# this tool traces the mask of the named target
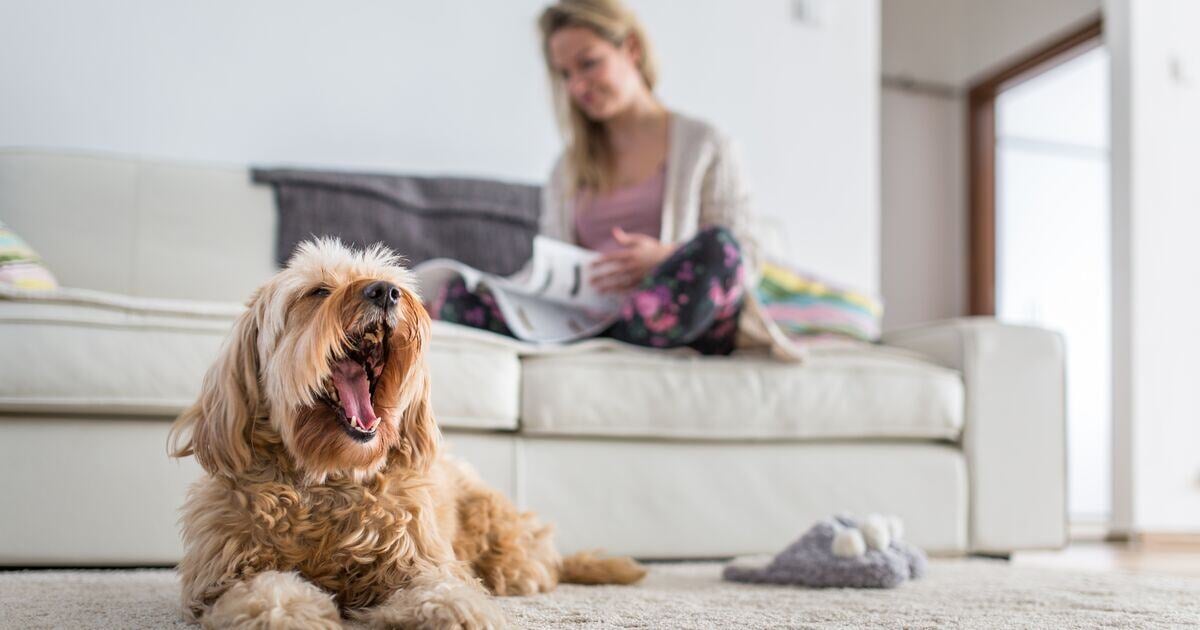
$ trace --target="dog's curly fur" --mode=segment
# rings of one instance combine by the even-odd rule
[[[521,513],[502,495],[484,485],[467,465],[439,452],[440,434],[430,407],[430,378],[422,356],[430,336],[430,321],[398,257],[382,246],[354,252],[332,239],[303,244],[285,269],[254,293],[219,357],[205,377],[198,401],[183,413],[172,428],[170,449],[175,457],[194,455],[208,474],[192,488],[182,514],[185,556],[180,565],[185,613],[209,627],[338,627],[347,615],[380,627],[483,628],[504,626],[503,615],[487,595],[530,594],[552,590],[558,582],[632,583],[645,573],[632,560],[578,556],[563,560],[552,545],[551,529],[531,513]],[[332,382],[338,369],[361,368],[372,377],[370,403],[379,421],[371,432],[349,420]],[[369,298],[370,286],[383,281],[395,303]]]

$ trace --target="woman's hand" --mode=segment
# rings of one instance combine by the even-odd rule
[[[590,283],[601,293],[611,293],[624,292],[632,289],[638,284],[656,267],[668,258],[676,250],[672,244],[665,244],[650,236],[639,234],[629,234],[618,227],[613,229],[614,239],[621,245],[622,249],[604,254],[592,264],[593,276]]]

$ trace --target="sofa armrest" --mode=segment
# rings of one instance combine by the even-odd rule
[[[1066,470],[1065,359],[1063,339],[1059,334],[1040,328],[1002,324],[990,318],[963,318],[893,331],[884,335],[884,344],[918,352],[945,366],[960,371],[965,387],[965,423],[962,440],[970,478],[969,544],[972,552],[1005,554],[1018,549],[1059,548],[1066,544]]]

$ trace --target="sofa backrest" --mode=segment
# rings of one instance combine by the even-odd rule
[[[63,286],[113,292],[132,296],[245,302],[252,291],[275,272],[277,215],[271,187],[253,184],[247,168],[26,149],[0,149],[0,218],[37,251]],[[779,219],[758,215],[756,229],[764,255],[787,251]]]
[[[148,297],[241,301],[276,270],[273,248],[276,217],[271,188],[252,184],[247,169],[43,151],[0,149],[0,218],[35,249],[62,285]]]

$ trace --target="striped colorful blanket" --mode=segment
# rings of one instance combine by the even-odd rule
[[[48,290],[57,288],[56,279],[44,266],[36,253],[24,240],[2,222],[0,222],[0,285],[10,286],[21,289]]]
[[[767,314],[790,336],[798,338],[831,337],[846,337],[869,342],[877,341],[880,335],[883,307],[880,298],[827,282],[805,273],[791,269],[776,263],[768,262],[763,267],[757,291],[757,295]]]

